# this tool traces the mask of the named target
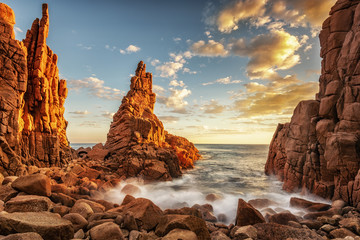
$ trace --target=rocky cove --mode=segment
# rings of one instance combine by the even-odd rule
[[[46,43],[49,27],[48,4],[42,5],[42,18],[35,20],[23,41],[16,40],[14,34],[15,14],[6,4],[0,3],[0,42],[1,46],[0,99],[0,178],[2,182],[0,189],[1,210],[0,215],[0,239],[132,239],[211,239],[215,240],[232,239],[359,239],[360,232],[359,179],[359,149],[358,88],[359,42],[357,38],[360,12],[359,1],[339,0],[330,11],[330,17],[324,22],[320,36],[322,63],[322,74],[320,78],[320,89],[315,100],[303,101],[297,106],[290,123],[279,125],[271,142],[265,171],[284,182],[283,189],[290,192],[302,191],[305,197],[290,197],[286,203],[267,198],[237,199],[234,208],[234,219],[223,213],[214,211],[218,203],[227,204],[221,194],[209,192],[201,203],[171,205],[161,208],[149,199],[138,196],[147,184],[162,181],[176,181],[201,158],[199,150],[187,139],[168,133],[154,112],[156,96],[153,92],[153,75],[147,71],[144,62],[139,62],[130,81],[130,89],[113,118],[105,145],[100,143],[90,148],[72,149],[66,135],[67,122],[64,118],[64,103],[67,96],[66,81],[59,78],[56,55]],[[328,200],[312,201],[304,199],[309,192]],[[117,199],[109,197],[116,188],[123,196]],[[291,207],[290,211],[284,208],[285,204]]]

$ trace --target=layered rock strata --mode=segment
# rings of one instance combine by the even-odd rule
[[[49,25],[48,4],[43,4],[43,15],[41,20],[36,19],[23,42],[16,41],[13,28],[15,21],[15,16],[12,10],[6,4],[0,3],[0,45],[1,49],[0,60],[1,67],[0,74],[0,82],[1,86],[0,93],[0,172],[4,174],[13,174],[20,175],[26,173],[26,166],[30,165],[43,166],[59,166],[71,158],[71,151],[66,136],[66,127],[67,123],[63,117],[64,109],[63,105],[67,94],[66,80],[60,80],[57,65],[57,57],[46,44]]]
[[[193,162],[197,160],[200,156],[194,145],[184,138],[177,137],[169,134],[165,131],[162,123],[153,112],[156,99],[156,95],[152,91],[152,74],[146,71],[146,65],[141,61],[138,65],[135,74],[131,79],[131,83],[130,90],[123,99],[118,111],[114,116],[110,128],[104,148],[97,146],[89,153],[87,157],[104,159],[106,165],[115,170],[118,176],[127,178],[130,177],[142,177],[146,180],[170,180],[181,175],[181,168],[193,167]]]
[[[323,197],[333,199],[342,199],[353,205],[357,205],[360,201],[360,99],[359,95],[360,87],[360,43],[359,39],[360,33],[360,0],[339,0],[331,9],[329,18],[324,21],[320,37],[322,66],[319,84],[319,91],[315,100],[301,101],[295,109],[290,123],[284,124],[279,124],[270,145],[268,158],[265,169],[266,174],[275,174],[284,182],[283,188],[288,191],[295,191],[300,189],[304,192],[308,191]]]

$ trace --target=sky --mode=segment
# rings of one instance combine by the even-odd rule
[[[60,78],[66,79],[69,92],[65,105],[65,118],[69,122],[67,133],[70,143],[88,143],[105,142],[113,114],[118,110],[124,95],[129,91],[130,80],[140,59],[146,63],[148,72],[153,72],[153,91],[158,95],[154,112],[163,123],[166,130],[173,134],[185,137],[194,143],[239,144],[269,144],[278,123],[288,122],[297,103],[302,100],[315,99],[321,67],[320,49],[318,35],[322,24],[336,0],[201,0],[197,1],[189,0],[176,1],[162,0],[107,0],[103,1],[87,0],[49,0],[50,29],[47,44],[57,54]],[[45,1],[31,0],[2,0],[14,10],[16,18],[15,31],[17,40],[23,40],[35,17],[41,19],[41,4]]]

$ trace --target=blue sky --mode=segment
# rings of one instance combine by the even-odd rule
[[[65,106],[65,117],[69,122],[67,133],[70,142],[104,142],[112,119],[112,114],[116,112],[123,96],[129,89],[130,79],[139,61],[143,60],[147,65],[147,71],[154,74],[154,90],[157,94],[155,112],[169,132],[186,137],[196,143],[268,144],[278,123],[289,121],[294,108],[301,99],[313,99],[318,89],[320,65],[318,33],[334,1],[312,0],[256,0],[190,1],[140,0],[136,1],[118,0],[97,1],[91,0],[49,1],[50,29],[47,44],[59,57],[58,64],[60,77],[67,80],[69,93]],[[22,40],[36,17],[41,18],[41,0],[4,0],[14,10],[16,17],[16,38]]]

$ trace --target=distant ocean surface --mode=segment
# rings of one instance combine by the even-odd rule
[[[208,203],[205,198],[207,194],[214,193],[222,195],[222,199],[212,203],[215,215],[220,214],[225,214],[228,218],[228,223],[233,222],[235,217],[238,199],[242,198],[247,201],[251,199],[260,198],[266,198],[271,199],[279,203],[276,207],[285,210],[297,211],[289,207],[289,200],[291,196],[300,196],[296,194],[288,194],[281,189],[282,183],[277,181],[275,177],[264,175],[264,168],[267,158],[269,145],[242,145],[196,144],[203,158],[196,162],[194,169],[185,171],[182,177],[169,182],[163,182],[144,184],[140,181],[136,180],[128,180],[109,192],[105,197],[106,199],[120,204],[125,196],[120,191],[128,182],[136,185],[142,190],[134,197],[144,197],[150,199],[163,209],[174,208],[181,206],[192,206],[195,204],[203,204]],[[325,202],[327,202],[323,200],[308,195],[307,199]],[[70,144],[73,148],[80,145]],[[83,147],[92,146],[89,144],[83,145]]]

